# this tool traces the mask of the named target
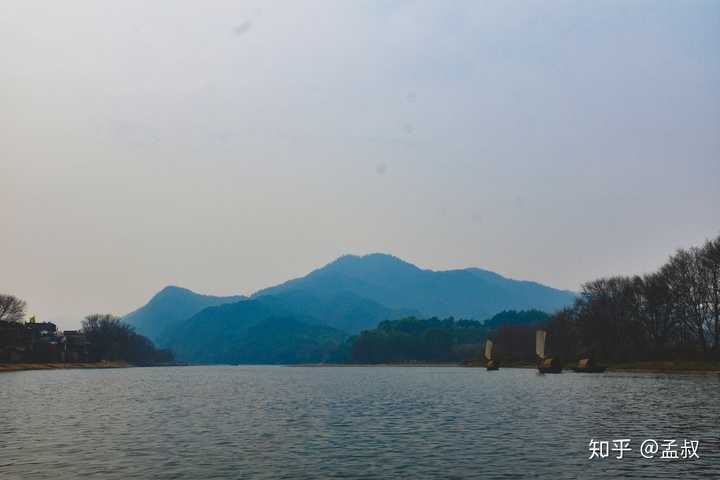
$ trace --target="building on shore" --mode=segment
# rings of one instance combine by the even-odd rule
[[[82,332],[75,330],[61,332],[53,322],[36,322],[33,316],[28,323],[0,321],[0,362],[7,363],[45,363],[88,362],[88,343],[85,336]]]
[[[29,330],[31,341],[29,350],[34,361],[44,363],[56,363],[65,361],[64,350],[64,341],[55,324],[50,322],[35,322],[33,316],[30,322],[24,325]]]

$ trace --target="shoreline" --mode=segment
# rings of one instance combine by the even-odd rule
[[[608,364],[607,372],[622,373],[628,373],[701,374],[720,375],[720,362],[672,361],[649,361],[618,364]],[[484,365],[466,365],[458,362],[438,363],[419,363],[395,363],[361,364],[339,363],[298,364],[286,365],[292,367],[309,367],[318,368],[341,367],[345,368],[352,367],[427,367],[450,367],[473,368],[485,368]],[[527,363],[516,363],[507,365],[501,365],[500,370],[507,368],[536,369],[536,365]],[[566,364],[563,371],[575,373],[570,369],[576,364]]]
[[[0,373],[7,372],[29,371],[36,370],[54,370],[77,369],[108,369],[131,368],[154,367],[187,366],[188,364],[179,362],[177,363],[165,364],[161,363],[157,364],[135,364],[123,361],[113,361],[109,362],[91,362],[69,363],[0,363]]]
[[[647,361],[618,364],[610,364],[608,370],[614,372],[626,372],[631,373],[636,372],[659,373],[709,374],[716,374],[720,375],[720,361],[678,361],[668,360],[666,361]]]
[[[606,371],[614,373],[646,373],[720,375],[720,362],[674,361],[648,361],[620,364],[609,364]],[[39,370],[94,369],[107,369],[157,367],[192,366],[193,364],[180,362],[165,364],[134,364],[122,361],[115,361],[111,362],[55,363],[0,363],[0,373]],[[454,367],[483,369],[485,365],[468,365],[457,362],[417,362],[413,363],[380,363],[376,364],[358,363],[310,363],[281,365],[288,367],[332,368],[336,367],[345,368],[370,367],[377,368],[389,368],[398,367],[421,368],[435,367],[446,368]],[[535,369],[537,365],[526,363],[515,363],[500,367],[505,368]],[[572,372],[570,364],[564,367],[565,372]]]
[[[50,370],[73,369],[98,369],[121,368],[129,368],[134,366],[126,362],[117,361],[113,362],[92,362],[70,363],[0,363],[0,372],[30,371],[31,370]]]

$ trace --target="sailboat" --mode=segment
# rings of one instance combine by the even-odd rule
[[[607,367],[598,365],[594,362],[594,358],[591,356],[586,358],[579,360],[577,367],[573,368],[573,371],[580,373],[604,373]]]
[[[562,365],[558,358],[550,357],[545,357],[545,347],[547,332],[543,330],[538,330],[536,333],[536,354],[538,358],[538,369],[540,373],[562,373]]]
[[[486,339],[485,344],[485,348],[484,355],[486,362],[486,371],[494,371],[499,370],[499,361],[493,359],[492,357],[493,347],[493,343],[490,339]]]

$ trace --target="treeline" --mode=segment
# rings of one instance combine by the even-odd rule
[[[720,358],[720,236],[699,247],[677,250],[663,266],[653,273],[631,276],[617,276],[595,280],[584,284],[574,305],[553,315],[547,325],[551,351],[567,360],[593,353],[598,360],[616,362],[674,359],[700,360]]]
[[[169,363],[175,359],[172,351],[165,349],[158,349],[150,339],[137,333],[133,327],[121,321],[119,317],[107,314],[94,314],[88,316],[82,323],[82,332],[87,340],[88,357],[90,361],[125,361],[137,364],[146,364]]]
[[[535,362],[535,331],[541,328],[548,332],[546,350],[548,354],[570,363],[590,355],[598,361],[615,363],[660,360],[720,360],[720,236],[697,247],[677,250],[657,271],[643,275],[609,277],[588,282],[583,285],[573,305],[550,316],[537,310],[502,312],[486,322],[433,318],[425,320],[413,318],[381,322],[376,329],[366,331],[350,340],[347,361],[361,363],[430,362],[454,362],[482,358],[484,339],[491,338],[495,345],[494,356],[504,363]]]
[[[446,319],[431,318],[427,319],[408,318],[382,322],[374,329],[365,331],[351,340],[351,351],[349,361],[357,363],[447,362],[458,362],[473,359],[481,359],[484,341],[493,328],[517,327],[547,321],[548,315],[542,311],[532,310],[530,311],[504,311],[485,322],[473,320],[457,320],[451,317]]]
[[[123,323],[119,317],[105,314],[91,314],[83,320],[81,330],[59,330],[53,322],[38,322],[33,316],[25,323],[26,302],[13,295],[0,294],[0,362],[19,363],[65,363],[115,361],[124,361],[136,364],[155,364],[172,362],[174,358],[172,351],[159,349],[147,338],[137,333],[132,326]]]

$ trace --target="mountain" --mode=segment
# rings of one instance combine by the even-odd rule
[[[311,294],[322,301],[329,301],[338,295],[351,294],[394,310],[414,310],[422,316],[451,316],[478,319],[485,319],[504,310],[517,310],[538,309],[550,312],[572,304],[575,298],[574,293],[556,289],[533,282],[510,279],[489,271],[475,268],[441,271],[421,269],[394,256],[383,254],[372,254],[363,256],[346,255],[307,275],[255,293],[252,298],[270,295],[286,295],[291,292],[302,292]]]
[[[231,296],[223,297],[198,294],[187,289],[174,286],[167,286],[150,299],[146,305],[124,316],[123,321],[135,327],[138,332],[161,344],[165,343],[161,337],[164,331],[189,318],[205,308],[239,301],[247,297],[241,296]]]
[[[310,317],[294,314],[281,305],[270,302],[266,299],[246,300],[204,309],[176,327],[167,334],[167,341],[179,360],[210,363],[296,363],[325,361],[343,344],[347,337],[343,331],[317,324],[317,320]]]
[[[249,328],[242,342],[236,345],[231,360],[238,363],[285,364],[310,363],[319,363],[333,360],[348,337],[345,333],[330,327],[305,323],[291,317],[271,317]]]
[[[213,363],[292,363],[329,361],[348,350],[347,336],[376,327],[381,321],[410,317],[451,317],[484,320],[506,310],[541,310],[550,312],[571,304],[576,296],[571,292],[554,289],[537,283],[510,279],[489,271],[475,268],[441,271],[422,269],[390,255],[373,254],[362,256],[346,255],[307,275],[257,292],[251,298],[203,296],[179,287],[167,287],[152,298],[148,304],[125,317],[126,321],[164,346],[172,348],[180,360]],[[500,322],[519,321],[542,316],[543,312],[505,312]]]
[[[315,323],[332,327],[353,334],[366,329],[374,328],[380,321],[394,319],[420,314],[416,309],[393,309],[349,291],[334,292],[321,298],[306,290],[289,290],[271,295],[262,295],[253,298],[269,306],[280,308],[287,312],[312,317]]]

